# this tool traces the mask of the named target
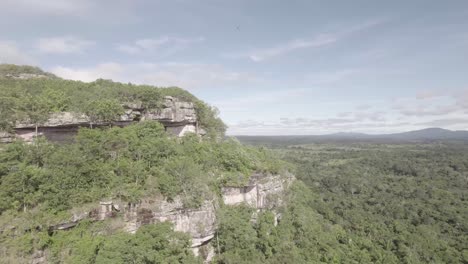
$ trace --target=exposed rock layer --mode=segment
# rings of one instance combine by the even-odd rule
[[[169,96],[165,96],[161,109],[144,109],[140,102],[124,103],[125,112],[116,120],[112,124],[118,126],[125,126],[137,122],[148,120],[154,120],[162,123],[168,132],[177,136],[182,136],[189,132],[201,134],[205,132],[198,127],[198,121],[195,108],[193,103],[180,101],[176,98]],[[68,141],[75,135],[80,127],[91,126],[90,119],[84,113],[61,112],[50,115],[47,121],[41,124],[38,129],[39,133],[52,141]],[[35,125],[29,122],[18,122],[15,126],[16,136],[28,142],[32,141],[36,134]],[[0,134],[0,142],[11,142],[12,138]],[[110,125],[105,123],[99,123],[92,126],[94,126]]]
[[[99,207],[89,212],[84,212],[74,215],[70,222],[60,224],[52,227],[55,230],[61,230],[74,227],[80,221],[87,218],[91,218],[98,221],[122,216],[125,223],[124,229],[133,234],[141,225],[168,221],[174,224],[174,230],[187,233],[192,237],[192,248],[197,255],[201,246],[208,244],[215,235],[216,229],[216,208],[219,206],[215,199],[211,200],[207,200],[198,208],[192,209],[184,208],[183,204],[180,199],[176,198],[173,202],[168,202],[160,197],[156,198],[149,198],[143,199],[139,204],[127,203],[123,203],[119,201],[101,201]],[[263,210],[273,210],[279,206],[282,202],[283,193],[292,181],[294,177],[290,174],[284,175],[267,175],[257,174],[252,177],[248,186],[240,187],[226,187],[222,189],[222,199],[226,205],[235,205],[244,203],[258,211]],[[209,255],[212,257],[212,251]]]

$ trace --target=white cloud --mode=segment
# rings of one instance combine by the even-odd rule
[[[342,30],[331,33],[325,33],[319,34],[312,38],[306,39],[294,39],[281,44],[276,45],[272,47],[252,50],[247,52],[222,54],[223,57],[235,59],[240,58],[247,58],[255,62],[259,62],[302,49],[319,48],[325,47],[331,45],[344,38],[350,35],[382,23],[385,20],[376,20],[352,26]]]
[[[277,45],[273,47],[253,50],[253,51],[237,53],[229,53],[221,55],[226,58],[236,59],[239,58],[247,58],[255,62],[259,62],[275,57],[301,49],[312,48],[317,48],[332,44],[337,41],[337,37],[333,35],[323,34],[311,39],[298,39],[292,40],[282,44]]]
[[[468,90],[458,92],[452,95],[430,94],[408,98],[401,98],[397,100],[396,104],[358,105],[354,111],[347,111],[327,114],[316,118],[296,116],[292,113],[287,117],[262,122],[250,119],[244,121],[230,122],[227,134],[236,135],[300,135],[325,134],[339,132],[358,132],[382,134],[413,130],[431,127],[440,127],[455,130],[466,130],[468,123],[468,103]],[[224,111],[223,107],[219,108]]]
[[[267,48],[255,51],[247,55],[252,61],[258,62],[274,57],[294,51],[299,49],[312,48],[316,48],[325,46],[333,43],[337,41],[337,37],[333,35],[321,35],[309,40],[296,39],[288,42],[271,48]]]
[[[447,91],[447,92],[428,90],[417,92],[416,97],[396,98],[392,107],[392,108],[397,111],[403,116],[408,117],[428,117],[456,115],[462,114],[464,110],[468,110],[468,91],[460,91],[453,94]]]
[[[420,106],[400,109],[402,110],[399,112],[403,115],[408,116],[414,116],[418,117],[429,116],[440,116],[449,114],[457,111],[458,107],[454,105],[442,105],[431,107],[430,105],[429,107],[420,105]]]
[[[430,99],[438,97],[443,96],[440,92],[432,90],[422,90],[424,91],[419,91],[416,96],[417,99],[424,100]]]
[[[443,127],[464,126],[461,128],[466,130],[466,126],[468,125],[468,118],[446,118],[444,119],[439,119],[426,122],[422,122],[417,124],[420,125],[434,127]]]
[[[0,2],[0,14],[2,9],[6,13],[17,13],[38,14],[61,15],[75,15],[80,13],[89,9],[93,6],[92,1],[86,0],[5,0]]]
[[[100,78],[107,79],[111,79],[118,80],[120,76],[124,73],[124,67],[117,63],[104,63],[98,65],[94,67],[86,68],[82,68],[76,69],[59,66],[52,69],[51,68],[51,72],[62,78],[73,80],[77,80],[87,82],[91,82],[96,80]]]
[[[331,117],[329,118],[314,119],[310,118],[280,118],[277,120],[266,122],[265,121],[261,122],[254,120],[247,120],[238,122],[233,124],[229,124],[228,134],[235,135],[303,135],[324,134],[340,132],[363,132],[378,133],[395,132],[404,129],[412,129],[417,128],[407,121],[400,122],[388,120],[374,121],[363,118],[355,117],[343,118]]]
[[[266,107],[271,107],[271,105],[280,104],[284,105],[288,102],[293,102],[297,99],[303,97],[307,94],[310,93],[310,89],[305,89],[300,88],[296,89],[291,89],[274,91],[254,93],[246,93],[244,97],[231,98],[219,101],[212,103],[217,107],[222,110],[222,113],[238,113],[247,109],[252,109],[259,106]]]
[[[359,105],[355,108],[358,110],[370,110],[368,109],[372,108],[372,106],[368,104],[362,104],[360,105]]]
[[[78,22],[84,27],[90,26],[94,27],[98,27],[103,24],[120,25],[126,23],[140,21],[141,17],[137,13],[137,7],[140,1],[130,0],[0,0],[0,17],[8,21],[22,22],[29,24],[38,22],[42,24],[48,20],[52,21],[56,24],[61,23],[59,26],[66,28],[69,22],[74,20]],[[46,27],[41,28],[46,31],[50,31],[52,28]],[[36,28],[36,31],[41,29]]]
[[[466,89],[462,91],[457,93],[453,96],[456,101],[456,105],[462,110],[464,110],[467,115],[468,113],[468,89]]]
[[[82,39],[78,37],[72,36],[62,36],[60,37],[42,38],[38,40],[37,45],[38,50],[43,53],[54,54],[64,54],[81,53],[91,46],[95,44],[93,41]]]
[[[21,64],[36,64],[35,60],[30,56],[25,53],[26,52],[21,51],[15,42],[7,41],[1,41],[0,39],[0,63]]]
[[[342,81],[346,81],[349,79],[354,78],[360,75],[373,74],[376,72],[371,69],[357,68],[349,68],[347,69],[342,69],[334,71],[321,72],[317,72],[309,73],[304,76],[304,80],[308,83],[312,85],[318,85],[338,83]]]
[[[79,80],[87,82],[93,81],[99,78],[110,79],[122,82],[130,82],[138,84],[150,84],[158,86],[178,86],[187,89],[196,89],[205,88],[224,87],[230,84],[243,84],[256,81],[255,77],[246,73],[231,71],[220,65],[212,64],[197,64],[175,63],[146,63],[122,64],[112,62],[105,63],[90,67],[76,68],[65,67],[61,66],[51,69],[52,72],[58,76],[68,79]]]
[[[145,39],[141,39],[137,40],[133,43],[129,44],[121,44],[117,45],[117,50],[130,54],[153,53],[160,56],[160,57],[169,56],[177,52],[185,49],[189,47],[194,44],[199,43],[204,41],[204,37],[188,38],[182,38],[176,37],[164,36],[159,38]]]

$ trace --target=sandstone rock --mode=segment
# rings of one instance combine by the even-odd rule
[[[139,110],[143,110],[144,109],[142,105],[142,102],[140,101],[136,101],[134,102],[127,102],[123,103],[123,107],[127,109]]]
[[[269,175],[257,174],[252,176],[250,182],[247,186],[239,187],[222,187],[223,200],[226,205],[234,205],[244,203],[259,210],[264,209],[271,209],[280,206],[282,202],[281,196],[284,190],[286,190],[292,180],[292,175]]]
[[[126,230],[133,233],[137,230],[139,226],[152,223],[170,221],[174,226],[174,230],[190,234],[192,238],[192,247],[197,247],[210,240],[213,238],[216,227],[216,221],[215,206],[213,201],[206,201],[198,208],[186,209],[183,205],[180,199],[176,198],[174,202],[168,202],[164,200],[150,203],[148,202],[143,202],[128,209],[126,216]]]
[[[20,73],[18,74],[6,74],[5,77],[15,79],[23,79],[21,80],[28,79],[35,79],[46,78],[50,78],[49,76],[40,74],[21,73]]]
[[[182,102],[175,98],[166,95],[163,105],[162,109],[147,110],[143,117],[146,120],[156,120],[165,122],[176,123],[196,123],[197,120],[196,113],[193,103],[189,102]]]
[[[44,251],[40,250],[33,253],[32,258],[31,264],[43,264],[47,263],[46,255]]]
[[[62,112],[58,113],[53,113],[45,123],[40,126],[42,127],[53,127],[74,126],[89,125],[89,119],[86,115],[77,113],[67,112]],[[15,126],[16,129],[23,128],[33,128],[36,126],[31,123],[26,121],[27,122],[17,122]]]
[[[0,143],[11,143],[14,139],[14,135],[11,134],[7,132],[1,131],[0,132]]]
[[[106,200],[99,203],[99,207],[87,212],[75,213],[70,221],[49,228],[53,230],[63,230],[72,228],[78,224],[82,219],[91,219],[97,221],[113,217],[123,216],[125,223],[124,230],[131,233],[135,233],[141,225],[168,221],[172,223],[175,231],[184,232],[190,235],[192,239],[192,249],[195,255],[201,255],[207,263],[214,257],[214,250],[210,243],[214,236],[217,228],[216,220],[216,212],[217,204],[216,200],[207,200],[198,208],[184,208],[181,198],[176,198],[171,202],[166,201],[163,197],[148,197],[137,203],[126,203],[119,201]],[[257,174],[252,176],[248,186],[240,187],[226,187],[222,188],[222,196],[223,200],[226,205],[233,205],[244,203],[258,210],[272,210],[275,214],[275,226],[280,215],[275,212],[276,208],[281,205],[283,192],[285,191],[294,179],[293,175],[287,173],[283,175],[271,175]],[[256,213],[251,220],[255,221]]]
[[[165,96],[162,109],[143,109],[141,102],[128,102],[123,104],[125,111],[118,119],[113,122],[115,125],[124,126],[137,122],[147,120],[151,120],[158,121],[163,124],[167,131],[177,136],[182,136],[189,132],[203,135],[205,131],[198,128],[197,123],[198,122],[195,108],[193,103],[180,101],[176,97]],[[79,127],[90,126],[90,121],[89,117],[81,113],[62,112],[52,114],[46,122],[40,125],[38,134],[46,136],[50,141],[69,141],[77,132]],[[17,136],[27,142],[32,142],[35,136],[35,125],[28,121],[16,122],[15,128]],[[0,142],[11,142],[14,137],[4,135],[0,133]],[[93,124],[93,126],[108,125],[108,124]]]

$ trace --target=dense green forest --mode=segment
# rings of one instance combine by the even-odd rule
[[[429,144],[390,144],[366,143],[314,144],[298,146],[282,147],[277,149],[284,159],[297,165],[296,177],[301,181],[296,184],[301,187],[300,191],[296,191],[286,209],[286,214],[276,229],[280,233],[285,225],[302,234],[287,240],[300,249],[294,257],[300,260],[289,263],[405,263],[468,263],[468,145],[462,141],[456,144],[446,144],[438,142]],[[294,221],[289,217],[297,217],[296,223],[286,224],[285,221]],[[285,235],[279,235],[276,239],[282,241]],[[295,214],[291,215],[290,210],[299,209]]]
[[[160,239],[167,239],[176,235],[164,224],[162,228],[168,232],[164,238],[157,230],[146,235],[143,230],[138,232],[134,239],[128,234],[122,234],[116,228],[106,231],[102,229],[113,225],[90,223],[86,227],[78,227],[78,231],[49,233],[47,227],[70,219],[71,211],[86,207],[103,199],[111,198],[131,202],[135,202],[144,197],[162,196],[169,200],[180,196],[185,208],[197,208],[204,200],[219,196],[221,185],[244,186],[254,172],[278,173],[287,167],[271,153],[265,149],[246,147],[234,140],[223,140],[206,138],[202,140],[196,135],[188,135],[181,139],[169,136],[164,130],[162,125],[155,121],[147,121],[122,128],[118,127],[93,129],[85,128],[81,129],[73,143],[60,145],[48,142],[44,139],[37,140],[32,144],[17,142],[3,146],[0,155],[0,253],[4,259],[11,259],[10,263],[16,263],[18,258],[27,257],[37,250],[48,250],[51,263],[93,263],[99,259],[99,263],[108,263],[92,252],[102,252],[100,247],[106,248],[107,242],[122,247],[131,241],[137,241],[121,258],[121,263],[128,263],[124,259],[131,258],[134,251],[144,250],[152,245],[140,244],[138,236],[156,236]],[[169,256],[184,263],[192,263],[192,252],[182,254],[180,259],[176,256],[180,250],[188,251],[186,236],[181,236],[180,245],[173,249],[157,244],[163,252],[158,249],[150,259],[160,259]],[[144,260],[134,263],[165,263],[164,261]],[[81,259],[83,252],[90,255],[89,260]],[[174,246],[172,238],[168,243],[170,247]]]
[[[414,145],[354,144],[317,144],[276,149],[285,160],[297,165],[296,174],[297,180],[286,193],[284,206],[278,209],[281,216],[277,227],[273,223],[273,213],[269,211],[256,213],[256,221],[252,222],[253,209],[243,206],[220,207],[218,214],[218,230],[213,244],[217,253],[213,263],[468,263],[468,226],[467,185],[468,163],[468,146],[437,144]],[[40,175],[18,182],[15,192],[7,192],[1,201],[9,201],[2,216],[3,226],[14,221],[26,227],[34,227],[46,218],[59,217],[58,211],[97,199],[104,189],[127,199],[135,199],[155,191],[168,195],[181,193],[181,187],[195,192],[184,199],[188,206],[196,206],[203,189],[206,195],[216,191],[218,183],[228,181],[232,172],[281,169],[269,151],[242,146],[233,141],[223,143],[201,142],[194,137],[188,137],[173,145],[172,161],[168,160],[156,175],[149,170],[148,175],[137,184],[136,174],[124,162],[119,167],[113,157],[120,156],[123,162],[133,152],[124,148],[116,155],[101,147],[95,137],[99,134],[137,133],[143,129],[156,129],[157,125],[144,123],[126,128],[115,128],[105,131],[84,129],[73,146],[47,146],[57,148],[76,148],[99,155],[115,170],[109,175],[103,174],[98,185],[90,179],[84,183],[87,171],[75,171],[68,177],[64,168],[59,177],[67,177],[67,188],[51,186],[64,182],[45,177],[45,182],[39,183],[40,176],[48,174],[47,170],[56,166],[43,160],[38,161],[35,146],[11,144],[3,157],[12,157],[10,150],[23,158],[19,166],[27,166],[31,176],[34,171],[41,171]],[[12,239],[11,234],[3,232],[1,245],[18,256],[31,253],[32,248],[44,248],[49,250],[52,263],[126,263],[126,259],[135,259],[135,263],[173,263],[196,263],[197,259],[187,250],[189,238],[168,228],[169,224],[157,224],[140,230],[135,236],[112,230],[112,222],[94,223],[84,222],[71,231],[57,233],[52,235],[39,231],[27,232]],[[37,183],[38,190],[25,193],[31,196],[24,198],[20,190],[25,181]],[[61,151],[56,154],[60,163],[78,167],[69,160],[77,154],[71,151],[68,157]],[[167,155],[168,143],[154,142],[147,146],[165,146],[154,151]],[[199,173],[205,169],[227,177],[211,178]],[[184,179],[178,179],[171,171],[184,167]],[[168,242],[168,237],[177,237],[178,243]],[[204,189],[205,183],[212,181],[212,188]],[[83,192],[87,186],[96,192]],[[194,155],[205,148],[205,155]],[[28,201],[27,208],[23,213],[24,201]],[[28,149],[28,155],[18,150]],[[3,179],[14,178],[4,174]],[[41,210],[32,210],[34,204]],[[96,170],[101,164],[90,168]],[[217,149],[216,156],[210,153]],[[50,195],[41,197],[42,192]],[[116,187],[108,189],[107,184]],[[220,157],[213,162],[212,157]],[[49,193],[55,188],[59,191]]]

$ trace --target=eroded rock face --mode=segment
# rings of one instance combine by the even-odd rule
[[[7,132],[4,132],[0,131],[0,143],[11,143],[14,139],[14,135],[11,134]]]
[[[164,97],[163,109],[151,110],[146,111],[143,115],[143,120],[156,120],[165,123],[175,123],[173,124],[182,123],[187,123],[195,124],[197,120],[195,108],[193,103],[180,101],[176,98],[169,96]]]
[[[128,205],[126,209],[125,218],[126,223],[125,230],[131,233],[135,233],[138,228],[143,225],[148,224],[168,221],[174,224],[174,231],[184,232],[190,234],[192,238],[192,247],[197,247],[212,239],[216,228],[216,213],[214,200],[206,201],[198,208],[191,209],[189,208],[184,208],[183,204],[179,198],[172,202],[168,202],[164,200],[156,200],[147,199],[138,204]]]
[[[47,263],[47,260],[46,255],[44,251],[40,250],[33,253],[32,258],[31,264],[43,264]]]
[[[141,102],[131,102],[123,104],[125,111],[118,119],[113,122],[113,125],[124,126],[137,122],[147,120],[152,120],[160,122],[166,129],[170,133],[177,136],[182,136],[188,133],[194,133],[203,134],[203,130],[198,128],[196,111],[193,103],[180,101],[176,98],[169,96],[165,96],[162,109],[143,109]],[[52,114],[47,121],[40,125],[38,129],[39,135],[43,135],[50,140],[58,142],[65,141],[69,141],[77,132],[80,127],[91,126],[89,117],[82,113],[61,112]],[[36,134],[35,125],[28,122],[18,122],[15,126],[16,136],[27,142],[32,141]],[[3,137],[0,132],[0,142],[8,143],[12,141],[11,137]],[[104,123],[92,124],[95,126],[109,125]]]
[[[89,125],[89,120],[87,116],[83,114],[68,112],[61,112],[59,113],[53,113],[46,122],[41,125],[41,127],[51,127],[51,128],[55,127],[78,126],[82,126]],[[26,122],[18,122],[15,126],[16,129],[27,128],[34,128],[36,125]]]
[[[271,175],[257,174],[252,176],[248,185],[241,187],[223,187],[222,190],[224,204],[229,205],[235,205],[243,203],[259,210],[266,209],[272,209],[281,205],[283,193],[287,188],[293,179],[293,175]]]
[[[62,230],[72,228],[78,224],[82,219],[93,219],[97,221],[118,217],[123,217],[124,224],[123,227],[127,232],[135,233],[142,225],[168,221],[172,223],[175,231],[183,232],[189,234],[192,239],[192,249],[195,254],[203,256],[207,262],[214,256],[214,250],[209,243],[213,238],[215,234],[217,226],[216,221],[216,209],[218,205],[215,199],[211,200],[207,200],[198,208],[185,208],[180,198],[177,198],[171,202],[166,201],[163,197],[148,197],[136,204],[109,200],[100,202],[98,207],[89,212],[75,213],[70,222],[60,224],[51,228],[54,230]],[[286,173],[285,175],[271,175],[257,174],[252,176],[248,186],[240,187],[224,187],[222,190],[222,198],[225,205],[235,205],[245,203],[258,211],[265,210],[273,210],[282,204],[284,192],[294,179],[294,175]]]
[[[19,79],[23,80],[30,79],[35,79],[50,78],[49,76],[41,74],[22,73],[21,73],[17,74],[6,74],[5,76],[6,78]]]

